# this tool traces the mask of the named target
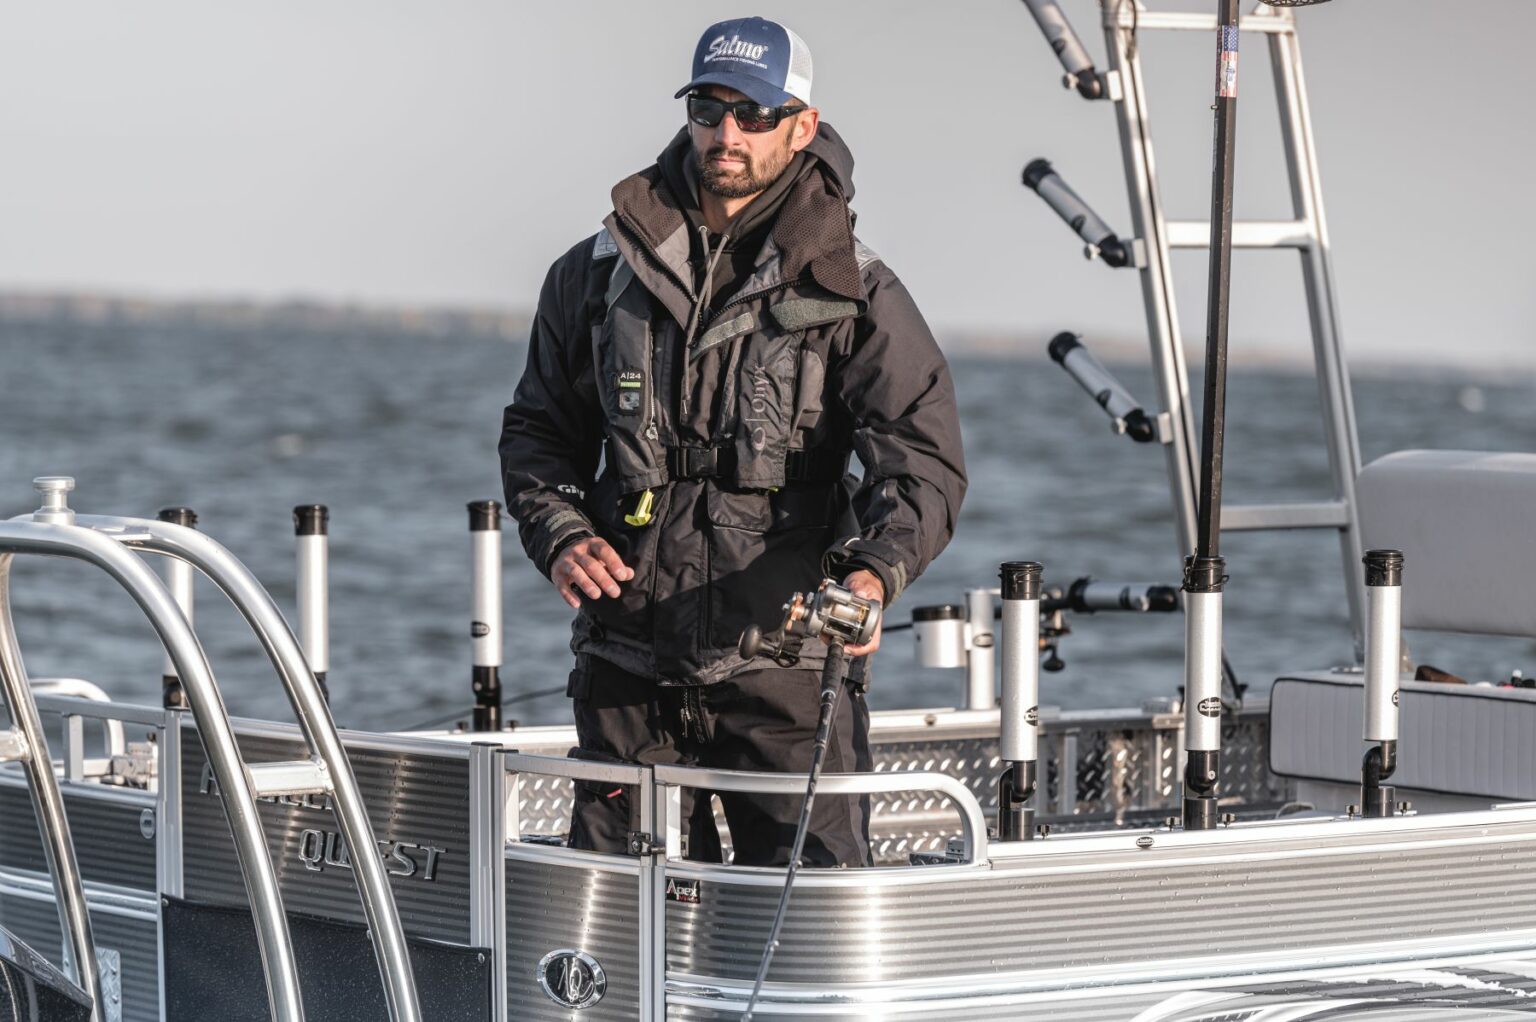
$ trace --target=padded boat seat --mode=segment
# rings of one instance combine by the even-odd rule
[[[1536,638],[1536,454],[1419,450],[1395,452],[1373,462],[1358,475],[1359,520],[1365,548],[1391,548],[1404,551],[1403,627]]]
[[[1437,793],[1514,801],[1536,800],[1536,690],[1470,686],[1404,681],[1401,687],[1399,761],[1391,783],[1399,787]],[[1319,671],[1277,678],[1270,696],[1270,770],[1283,777],[1358,785],[1365,744],[1362,739],[1363,699],[1361,675]]]

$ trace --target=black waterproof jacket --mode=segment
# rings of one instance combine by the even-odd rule
[[[661,166],[685,158],[689,137],[682,131],[652,167],[617,184],[605,229],[556,260],[543,285],[523,376],[505,413],[499,446],[507,504],[529,556],[546,576],[561,549],[588,535],[606,538],[635,573],[618,598],[585,599],[574,625],[572,647],[666,684],[707,684],[771,662],[743,660],[736,652],[738,636],[749,623],[773,629],[790,594],[862,568],[879,576],[891,603],[950,541],[966,486],[956,402],[947,364],[909,293],[886,264],[854,238],[850,211],[852,156],[826,123],[799,159],[752,272],[730,296],[696,295],[703,283],[693,225]],[[652,518],[645,526],[625,521],[649,490]],[[800,664],[818,667],[826,647],[808,642]],[[862,479],[843,476],[851,453],[863,468]],[[645,401],[621,389],[643,379]]]

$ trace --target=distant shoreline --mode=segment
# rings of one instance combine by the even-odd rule
[[[518,310],[441,306],[401,306],[302,299],[257,299],[235,298],[182,299],[132,296],[102,292],[0,290],[0,330],[37,325],[155,329],[230,335],[284,331],[354,335],[383,330],[427,340],[444,338],[477,339],[523,343],[527,337],[532,314]],[[1490,364],[1456,365],[1424,359],[1392,360],[1375,354],[1351,354],[1350,371],[1373,377],[1452,377],[1474,381],[1517,383],[1527,376],[1536,384],[1536,373],[1517,372],[1512,380],[1508,368]],[[950,355],[1029,361],[1045,361],[1045,334],[967,329],[939,330],[941,344]],[[1310,372],[1311,362],[1306,349],[1248,348],[1234,340],[1232,371]],[[1139,337],[1091,337],[1093,352],[1109,364],[1146,364],[1147,348]],[[1190,369],[1199,372],[1200,349],[1186,337]]]

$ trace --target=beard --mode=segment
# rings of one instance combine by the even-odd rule
[[[782,149],[771,152],[757,160],[746,149],[731,149],[722,145],[713,146],[702,155],[695,149],[695,164],[702,187],[711,193],[726,199],[747,198],[761,193],[782,174],[794,155],[787,132]],[[741,169],[725,170],[712,165],[708,162],[719,155],[742,162]]]

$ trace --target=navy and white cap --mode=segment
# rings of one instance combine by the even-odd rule
[[[812,81],[812,58],[808,47],[800,37],[783,25],[763,18],[751,17],[720,22],[707,29],[700,38],[693,60],[693,77],[675,96],[681,97],[692,89],[711,84],[732,88],[742,93],[754,102],[767,106],[780,107],[795,99],[809,105]]]

